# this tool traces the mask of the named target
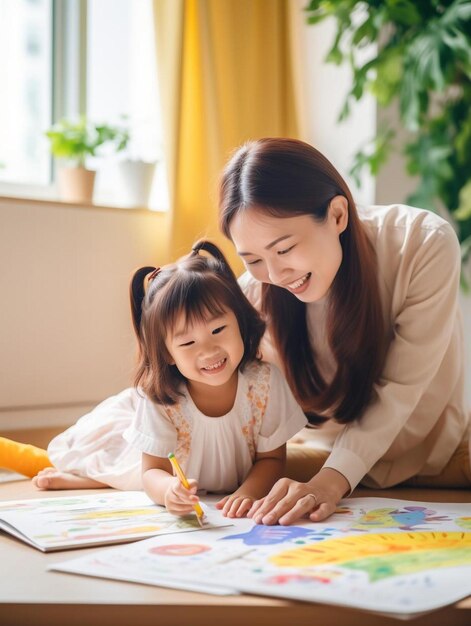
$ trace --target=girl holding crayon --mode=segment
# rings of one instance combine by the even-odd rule
[[[224,494],[217,506],[229,517],[244,516],[256,500],[264,496],[285,472],[286,441],[304,427],[306,419],[278,368],[259,359],[259,345],[266,325],[244,295],[222,252],[213,244],[202,241],[195,245],[191,253],[176,263],[159,269],[144,267],[136,272],[131,283],[131,303],[133,322],[139,346],[139,358],[134,388],[109,399],[52,441],[48,449],[47,465],[33,480],[37,487],[66,489],[111,486],[123,489],[144,489],[155,502],[165,505],[172,514],[183,515],[191,512],[198,502],[197,490]],[[186,488],[178,476],[173,476],[169,454],[174,452],[189,479]]]

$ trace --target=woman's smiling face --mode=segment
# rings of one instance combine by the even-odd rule
[[[330,203],[326,218],[323,222],[316,221],[311,215],[300,215],[286,218],[270,215],[261,208],[254,207],[238,212],[230,223],[230,234],[238,253],[251,275],[259,281],[285,288],[303,302],[315,302],[324,297],[328,291],[336,275],[341,263],[343,254],[339,236],[346,228],[348,221],[348,208],[346,199],[337,195]]]

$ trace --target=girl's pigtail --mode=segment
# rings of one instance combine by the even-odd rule
[[[135,271],[130,284],[130,300],[133,324],[136,335],[139,340],[141,336],[142,303],[145,295],[144,282],[146,276],[150,273],[156,271],[156,267],[143,267]]]
[[[209,241],[205,240],[198,240],[192,247],[192,251],[197,254],[202,250],[207,252],[216,259],[225,263],[227,262],[222,252],[217,245]]]
[[[209,253],[209,254],[223,265],[225,271],[236,281],[238,281],[226,258],[223,253],[217,245],[209,241],[205,240],[198,240],[192,247],[192,251],[196,256],[202,250]]]

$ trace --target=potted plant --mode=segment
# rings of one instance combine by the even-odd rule
[[[65,160],[68,164],[60,167],[57,175],[59,195],[61,199],[71,202],[88,204],[92,202],[95,177],[95,171],[86,168],[87,157],[96,156],[98,149],[106,144],[113,144],[116,151],[124,150],[129,140],[129,133],[125,128],[103,124],[95,124],[89,121],[85,117],[81,117],[78,121],[64,119],[55,124],[47,131],[46,135],[50,141],[50,149],[54,157]]]

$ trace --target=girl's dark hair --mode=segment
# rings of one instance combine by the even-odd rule
[[[206,319],[208,315],[221,315],[226,310],[232,311],[236,317],[244,346],[244,355],[239,366],[242,370],[245,364],[258,358],[259,346],[266,327],[260,316],[244,295],[230,266],[217,246],[207,241],[199,241],[193,247],[191,253],[181,259],[177,263],[158,269],[151,267],[140,268],[134,273],[130,286],[130,294],[132,318],[139,346],[138,361],[134,384],[142,389],[151,399],[160,404],[175,404],[181,394],[180,385],[186,380],[172,362],[165,343],[168,333],[173,331],[178,316],[183,312],[187,323]],[[150,274],[147,291],[145,285],[146,278]],[[212,256],[203,256],[199,251],[205,251]]]
[[[335,358],[337,369],[333,379],[328,385],[320,373],[309,339],[306,317],[306,306],[287,290],[270,284],[262,284],[262,307],[292,391],[314,425],[325,420],[320,414],[326,411],[340,423],[348,423],[359,417],[370,401],[374,382],[379,378],[383,363],[385,337],[379,290],[376,275],[376,254],[358,217],[354,201],[348,187],[336,169],[320,152],[308,144],[294,139],[266,138],[247,143],[236,151],[224,170],[220,187],[220,228],[230,238],[230,226],[235,215],[253,207],[270,215],[282,218],[309,214],[318,222],[325,221],[331,200],[336,196],[344,196],[348,203],[348,226],[340,236],[343,259],[328,294],[327,333],[330,347]]]

